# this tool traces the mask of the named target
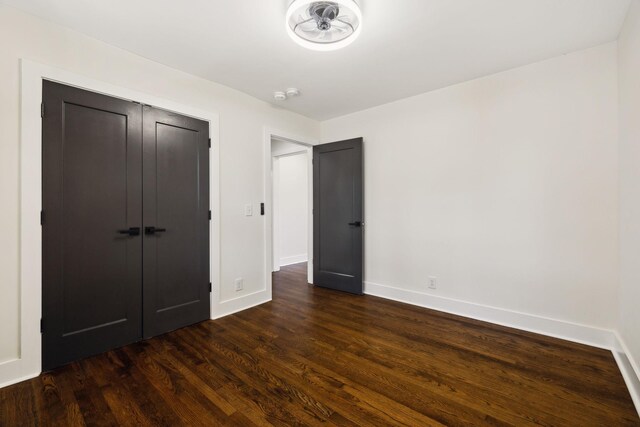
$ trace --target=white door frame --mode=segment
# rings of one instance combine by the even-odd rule
[[[219,162],[219,118],[218,114],[178,103],[141,92],[91,79],[71,72],[21,58],[20,163],[20,231],[19,246],[20,256],[19,279],[20,310],[19,329],[19,348],[17,358],[0,363],[0,387],[38,376],[41,371],[41,339],[40,326],[42,298],[42,236],[40,222],[42,191],[42,169],[41,156],[42,126],[40,109],[42,101],[42,80],[49,80],[114,97],[135,101],[172,111],[209,122],[209,127],[212,146],[210,153],[210,200],[213,220],[210,229],[211,280],[213,287],[211,298],[211,317],[215,318],[220,310],[220,231]]]
[[[272,260],[272,271],[276,272],[280,270],[281,263],[280,244],[280,228],[279,217],[280,213],[279,208],[280,190],[278,185],[280,174],[280,159],[293,156],[301,155],[305,155],[307,160],[307,169],[308,171],[309,157],[313,155],[312,151],[312,147],[298,144],[300,148],[296,151],[276,155],[272,155],[272,198],[271,202],[272,210]],[[307,244],[307,258],[310,258],[311,248]]]
[[[264,135],[264,180],[265,186],[264,190],[265,210],[265,252],[264,269],[266,277],[267,289],[271,300],[272,296],[273,249],[273,232],[274,228],[273,207],[273,191],[272,156],[271,143],[273,138],[291,142],[306,146],[307,150],[308,170],[308,196],[309,200],[308,205],[308,266],[307,277],[308,283],[313,283],[313,164],[312,166],[313,158],[312,147],[320,142],[316,139],[292,134],[288,132],[273,129],[269,128],[265,128]]]

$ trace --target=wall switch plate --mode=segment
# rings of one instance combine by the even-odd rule
[[[235,279],[235,290],[238,291],[243,290],[243,278],[239,278]]]
[[[432,276],[431,275],[428,279],[428,288],[431,289],[437,289],[437,278]]]
[[[245,215],[246,216],[252,216],[253,214],[253,208],[252,204],[246,204],[244,209]]]

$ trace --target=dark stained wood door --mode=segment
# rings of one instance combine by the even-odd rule
[[[357,294],[363,294],[363,147],[363,138],[349,140],[315,146],[313,155],[314,231],[314,285]]]
[[[210,318],[209,281],[209,182],[208,123],[151,107],[51,82],[45,81],[43,85],[43,347],[43,369],[48,370],[72,361]]]
[[[209,147],[208,123],[145,105],[144,110],[143,138],[144,236],[144,276],[143,290],[144,318],[143,331],[144,337],[150,337],[210,318],[209,266]]]
[[[74,360],[127,344],[141,339],[142,269],[142,110],[139,104],[77,89],[45,80],[43,86],[44,115],[43,120],[43,331],[43,369],[47,370]]]

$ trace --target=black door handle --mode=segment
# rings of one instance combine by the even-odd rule
[[[153,234],[162,232],[166,232],[166,229],[164,228],[157,228],[153,226],[148,226],[150,227],[145,227],[145,234],[150,235],[148,234]]]
[[[358,227],[361,227],[362,226],[362,222],[358,221],[354,222],[352,222],[347,225]]]
[[[140,235],[140,228],[138,227],[130,227],[132,228],[122,230],[118,230],[118,233],[121,234],[126,234],[130,236],[136,236]]]

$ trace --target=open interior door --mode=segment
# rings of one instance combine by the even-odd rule
[[[356,294],[363,294],[363,138],[348,140],[314,146],[313,164],[314,210],[314,284],[319,286]]]

